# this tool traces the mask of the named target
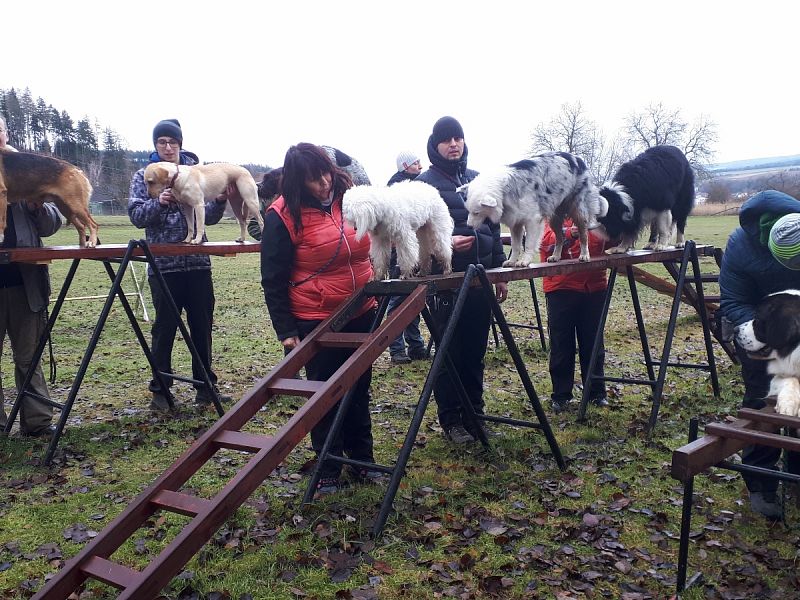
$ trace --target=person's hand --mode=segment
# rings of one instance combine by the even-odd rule
[[[165,188],[159,196],[158,200],[161,205],[165,206],[171,203],[176,201],[172,193],[172,188]]]
[[[453,235],[451,239],[452,239],[452,247],[455,252],[461,252],[469,250],[472,246],[475,240],[474,236]]]
[[[28,212],[32,214],[36,214],[41,207],[41,205],[36,202],[28,200],[29,201],[25,201],[25,206]]]
[[[497,299],[498,303],[503,303],[507,299],[508,295],[508,284],[505,282],[499,282],[495,284],[496,299]]]
[[[284,348],[291,349],[295,348],[300,342],[299,336],[292,336],[294,337],[287,338],[281,341]]]

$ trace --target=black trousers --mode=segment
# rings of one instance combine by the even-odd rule
[[[357,380],[349,407],[337,436],[330,447],[330,453],[336,456],[345,455],[351,459],[374,462],[370,412],[369,407],[370,399],[371,367]],[[305,366],[307,380],[324,381],[330,378],[353,353],[353,349],[325,348],[316,354]],[[338,402],[318,423],[311,431],[312,446],[317,455],[321,452],[339,405]],[[341,331],[345,332],[361,333],[369,332],[376,313],[371,310],[366,313],[350,321]],[[320,473],[323,478],[338,477],[341,471],[341,464],[329,461],[321,467]],[[307,336],[321,321],[297,321],[298,332],[301,339]]]
[[[211,270],[196,270],[192,271],[170,272],[162,275],[180,313],[185,312],[190,335],[200,357],[200,364],[192,357],[192,378],[203,382],[201,366],[205,367],[212,385],[217,383],[217,377],[211,368],[212,340],[212,329],[215,300]],[[155,312],[155,319],[152,326],[152,350],[157,367],[161,372],[173,373],[171,359],[179,321],[169,308],[167,298],[154,276],[149,281]],[[156,391],[160,388],[154,378],[150,383],[150,391]],[[166,378],[167,385],[171,386],[174,381],[170,378]]]
[[[745,390],[742,406],[746,408],[759,409],[766,405],[764,398],[768,395],[772,376],[767,373],[766,368],[767,362],[749,358],[746,353],[738,344],[734,344],[737,356],[740,361]],[[742,454],[742,464],[771,469],[775,469],[781,455],[781,449],[757,445],[744,447]],[[742,473],[743,478],[749,491],[754,492],[773,492],[777,490],[779,484],[778,480],[758,475]],[[800,453],[788,452],[786,470],[792,473],[800,473]]]
[[[576,338],[581,371],[581,382],[586,380],[594,341],[602,315],[606,290],[590,293],[568,290],[556,290],[545,295],[548,320],[548,332],[550,344],[549,363],[549,370],[552,386],[552,400],[560,402],[569,401],[573,396],[575,366]],[[605,383],[601,380],[592,380],[590,390],[590,399],[606,396]],[[605,350],[601,340],[601,345],[593,376],[604,377],[604,366]]]
[[[467,291],[467,295],[462,313],[456,323],[453,337],[448,352],[475,411],[481,415],[484,411],[483,391],[484,359],[487,347],[490,324],[491,308],[482,288],[472,288]],[[455,425],[464,425],[461,401],[445,367],[441,369],[434,384],[434,396],[437,404],[439,424],[446,430]],[[433,297],[429,303],[429,309],[440,334],[443,334],[454,307],[455,295],[448,292]]]

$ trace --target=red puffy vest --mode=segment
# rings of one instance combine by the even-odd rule
[[[289,292],[292,314],[300,320],[320,320],[329,317],[341,303],[370,280],[373,272],[369,257],[370,239],[365,235],[359,242],[355,239],[356,231],[342,220],[341,199],[335,200],[331,207],[331,214],[317,208],[301,207],[302,228],[298,234],[295,230],[294,222],[287,208],[283,197],[278,197],[267,210],[275,210],[287,228],[295,249],[290,282],[298,285],[290,285]],[[356,316],[362,314],[376,305],[376,300],[370,296]]]
[[[543,289],[545,293],[558,290],[567,290],[585,292],[597,292],[607,288],[607,278],[606,269],[601,269],[543,277]],[[571,219],[565,219],[564,226],[568,231],[562,251],[562,259],[578,258],[580,251],[580,243],[578,239],[571,239],[569,233],[572,223]],[[545,262],[552,253],[555,242],[555,233],[546,223],[540,246],[541,261]],[[592,257],[602,255],[606,247],[606,241],[589,231],[589,253]]]

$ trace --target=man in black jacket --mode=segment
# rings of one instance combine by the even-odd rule
[[[453,242],[453,271],[465,271],[469,264],[481,264],[487,268],[501,267],[505,259],[499,225],[486,220],[475,230],[466,224],[468,213],[465,204],[465,196],[456,190],[475,178],[478,173],[467,168],[468,153],[461,124],[453,117],[445,116],[436,122],[427,144],[427,154],[432,166],[416,178],[437,188],[454,221]],[[490,306],[481,288],[472,288],[468,293],[461,317],[455,325],[454,337],[449,349],[449,354],[475,411],[483,414],[483,385],[484,361],[490,326]],[[438,407],[438,418],[447,439],[455,443],[467,443],[475,441],[477,432],[466,430],[460,400],[447,372],[443,369],[434,385],[434,394]],[[439,329],[443,332],[455,301],[453,294],[443,293],[434,297],[431,308],[432,315]],[[498,283],[495,290],[498,301],[503,302],[507,296],[507,283]]]

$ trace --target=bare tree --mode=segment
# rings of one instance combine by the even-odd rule
[[[596,180],[601,183],[610,179],[616,169],[621,162],[624,146],[623,140],[618,136],[608,139],[594,121],[590,120],[584,110],[581,101],[566,103],[561,106],[560,112],[546,124],[540,122],[532,135],[531,155],[536,155],[544,152],[561,151],[572,153],[583,158]]]
[[[705,168],[713,156],[712,146],[717,140],[716,124],[703,114],[693,123],[687,122],[679,109],[669,109],[661,103],[649,105],[645,110],[632,113],[626,118],[624,129],[627,143],[634,154],[641,152],[653,146],[666,144],[673,145],[681,149],[694,169],[702,176],[706,173]]]

